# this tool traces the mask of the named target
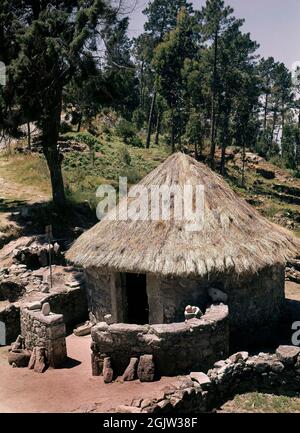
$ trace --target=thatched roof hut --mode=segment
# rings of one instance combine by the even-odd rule
[[[203,225],[199,231],[188,231],[190,221],[185,219],[153,220],[133,220],[125,218],[126,200],[122,199],[117,207],[119,219],[113,221],[111,212],[76,241],[67,254],[69,260],[84,267],[86,271],[88,297],[90,308],[97,319],[101,321],[106,313],[111,313],[115,321],[131,323],[170,323],[184,320],[184,308],[190,304],[205,309],[209,301],[209,293],[216,288],[227,294],[230,314],[231,329],[240,335],[243,330],[248,334],[268,336],[265,329],[259,334],[256,329],[267,326],[270,332],[274,330],[272,324],[278,323],[284,302],[285,264],[287,259],[300,253],[300,242],[287,231],[269,222],[250,205],[235,194],[224,180],[205,165],[182,153],[175,153],[130,190],[127,206],[140,206],[139,187],[144,186],[148,190],[153,186],[204,185],[204,214]]]
[[[165,221],[111,221],[109,215],[78,239],[67,254],[68,259],[84,267],[105,267],[122,272],[152,273],[168,276],[190,276],[195,275],[204,276],[215,272],[222,273],[233,270],[238,274],[253,273],[268,265],[282,263],[300,251],[298,242],[289,232],[270,222],[262,216],[250,205],[235,194],[224,180],[205,165],[182,153],[175,153],[138,183],[149,188],[153,185],[183,185],[187,184],[204,186],[204,224],[202,229],[196,232],[185,230],[186,220],[178,221],[172,219]],[[118,207],[123,213],[123,201]],[[137,201],[139,197],[128,201]]]

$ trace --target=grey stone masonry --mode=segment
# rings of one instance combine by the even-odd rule
[[[140,358],[144,355],[153,355],[156,372],[160,375],[170,376],[208,369],[215,362],[229,353],[229,332],[228,309],[227,305],[212,305],[200,319],[191,319],[181,323],[154,325],[138,325],[118,323],[111,325],[102,322],[92,327],[92,348],[93,354],[92,359],[93,371],[100,373],[101,368],[95,368],[95,362],[101,363],[104,357],[110,357],[115,374],[122,375],[127,367],[132,357]]]
[[[56,368],[60,366],[67,356],[66,341],[66,328],[63,319],[63,315],[51,313],[45,317],[41,311],[31,311],[24,307],[21,311],[21,331],[25,341],[25,348],[32,351],[36,347],[42,347],[46,348],[48,362],[50,367]]]

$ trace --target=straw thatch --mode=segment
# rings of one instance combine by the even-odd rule
[[[253,273],[267,266],[285,262],[289,258],[300,253],[300,242],[286,230],[266,220],[251,206],[235,194],[224,180],[205,165],[182,153],[175,153],[137,184],[146,186],[167,184],[168,185],[184,184],[205,185],[205,209],[203,230],[192,232],[185,230],[186,221],[112,221],[107,217],[77,239],[67,254],[69,260],[84,267],[106,268],[122,272],[155,273],[162,275],[186,276],[193,275],[206,276],[213,273],[234,272],[238,274]],[[124,199],[117,207],[122,214]],[[137,199],[129,199],[130,204]],[[135,191],[136,185],[130,191]]]

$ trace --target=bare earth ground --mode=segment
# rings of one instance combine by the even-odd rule
[[[102,377],[92,377],[91,372],[90,356],[91,352],[90,347],[91,337],[76,337],[72,335],[67,338],[68,355],[70,359],[66,367],[57,370],[49,369],[42,375],[26,368],[12,368],[7,361],[7,348],[0,348],[0,413],[31,413],[41,412],[45,413],[80,412],[113,412],[116,407],[121,404],[130,404],[134,398],[145,398],[154,395],[168,385],[175,384],[179,380],[175,378],[162,378],[159,382],[143,383],[137,381],[120,383],[104,384]]]

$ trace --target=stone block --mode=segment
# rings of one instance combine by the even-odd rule
[[[64,337],[57,339],[48,341],[47,348],[47,356],[49,364],[50,367],[54,368],[58,368],[65,361],[67,357],[67,353],[66,342],[65,337]]]
[[[190,374],[190,378],[194,381],[195,381],[204,389],[206,389],[209,385],[210,387],[211,382],[210,378],[204,373],[202,372],[191,372]]]
[[[280,361],[284,364],[291,365],[295,363],[300,352],[300,348],[295,346],[286,346],[282,345],[277,348],[276,353],[277,356]]]
[[[150,382],[154,380],[155,371],[155,367],[153,359],[153,355],[142,355],[140,358],[138,366],[137,375],[141,382]]]

